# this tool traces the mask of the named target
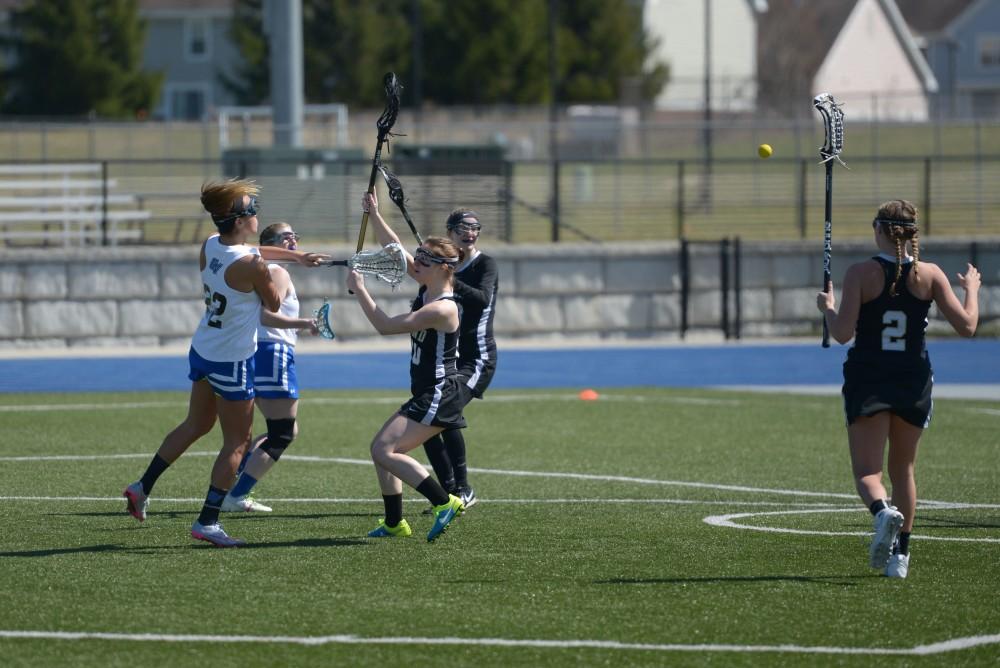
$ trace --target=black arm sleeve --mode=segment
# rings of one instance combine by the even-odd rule
[[[481,258],[482,269],[478,286],[474,286],[456,278],[454,287],[454,291],[464,303],[485,308],[492,300],[494,288],[497,282],[498,268],[496,261],[491,257],[486,256]]]

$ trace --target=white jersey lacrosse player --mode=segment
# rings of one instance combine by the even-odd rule
[[[300,329],[315,335],[318,331],[314,320],[299,318],[299,301],[289,273],[282,265],[272,263],[268,265],[268,271],[281,296],[281,305],[275,313],[263,309],[257,331],[258,342],[255,357],[255,377],[256,405],[266,419],[267,433],[254,438],[237,472],[238,478],[222,503],[222,512],[271,512],[271,508],[254,500],[250,494],[256,484],[280,458],[297,434],[297,409],[299,396],[294,351]],[[299,237],[287,223],[279,222],[266,227],[260,235],[261,247],[277,246],[295,251]]]

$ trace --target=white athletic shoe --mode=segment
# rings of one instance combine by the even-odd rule
[[[212,524],[206,526],[202,525],[196,520],[193,524],[191,530],[191,536],[196,539],[208,542],[217,547],[223,548],[244,546],[246,543],[239,539],[228,536],[219,523]]]
[[[241,497],[233,497],[227,494],[222,503],[220,510],[223,512],[272,512],[272,508],[257,502],[248,495]]]
[[[898,533],[904,522],[904,515],[898,511],[896,507],[892,506],[881,510],[874,518],[874,534],[870,547],[870,568],[884,569],[891,555],[892,546],[896,540]]]
[[[466,509],[467,509],[476,504],[478,500],[474,491],[471,487],[466,487],[460,491],[458,495]]]
[[[147,516],[146,512],[148,507],[148,498],[143,489],[141,482],[137,481],[127,486],[123,492],[123,496],[127,501],[127,512],[140,522],[144,522]]]
[[[906,578],[908,573],[909,555],[897,554],[891,555],[885,568],[885,574],[887,577],[902,578]]]

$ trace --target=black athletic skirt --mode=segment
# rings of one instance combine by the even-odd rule
[[[474,398],[482,399],[484,393],[491,382],[495,371],[495,364],[485,364],[481,363],[466,364],[458,366],[458,373],[469,393],[468,400],[470,401]]]
[[[891,356],[885,353],[874,355],[858,354],[852,348],[843,366],[844,380],[842,391],[847,425],[851,424],[861,417],[868,417],[883,411],[889,411],[912,425],[923,428],[929,425],[933,407],[932,396],[933,375],[929,359],[925,352],[920,356]]]
[[[462,386],[462,376],[448,376],[432,386],[411,387],[412,397],[400,407],[399,412],[409,418],[422,424],[442,427],[446,429],[464,428],[466,423],[462,413],[464,407],[468,402],[468,394]]]

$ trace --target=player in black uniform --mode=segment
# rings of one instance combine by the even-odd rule
[[[493,258],[479,250],[476,246],[481,228],[478,215],[470,209],[457,209],[449,215],[446,224],[449,238],[465,253],[465,260],[456,270],[454,292],[462,308],[459,343],[458,373],[463,377],[467,402],[475,398],[482,398],[493,377],[496,368],[497,352],[493,329],[499,278],[497,263]],[[466,446],[462,430],[448,429],[424,443],[425,451],[440,483],[452,493],[460,497],[467,508],[476,503],[476,494],[467,481]]]
[[[402,515],[402,480],[428,498],[434,508],[435,521],[427,537],[428,541],[434,541],[456,516],[464,512],[464,506],[457,496],[449,494],[408,452],[445,429],[459,429],[466,425],[461,411],[465,404],[461,382],[456,365],[460,311],[453,292],[455,267],[463,260],[462,252],[450,240],[440,237],[430,237],[411,256],[407,253],[408,272],[421,286],[421,292],[409,313],[391,317],[379,309],[367,290],[362,276],[353,270],[348,277],[348,288],[354,292],[366,316],[381,335],[411,333],[411,399],[387,420],[373,440],[371,452],[384,502],[385,516],[368,535],[372,537],[410,536],[412,531]],[[386,235],[387,226],[378,223],[377,200],[369,195],[363,204],[377,223],[373,226],[380,242],[384,244],[394,241]]]
[[[935,264],[920,261],[916,207],[903,199],[883,203],[872,223],[879,255],[849,267],[844,277],[840,312],[836,311],[832,283],[817,295],[817,306],[825,317],[831,336],[841,344],[855,338],[844,366],[843,395],[853,473],[859,494],[874,516],[875,533],[870,550],[870,565],[891,577],[906,578],[909,562],[909,539],[916,507],[914,468],[918,442],[931,417],[932,372],[924,337],[929,307],[933,302],[959,335],[973,337],[978,321],[978,291],[981,282],[978,270],[969,263],[966,273],[956,276],[965,293],[964,305],[955,295],[944,272]],[[883,461],[886,439],[889,443],[888,469],[892,487],[892,505],[888,504],[882,480]]]

